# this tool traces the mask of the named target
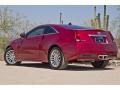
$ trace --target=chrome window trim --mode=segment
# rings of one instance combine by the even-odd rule
[[[103,35],[95,34],[89,34],[90,37],[100,37],[98,36],[103,37],[107,37],[107,35]]]
[[[57,33],[51,33],[47,34],[42,34],[44,35],[48,35],[59,34]]]

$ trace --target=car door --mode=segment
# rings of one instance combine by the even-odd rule
[[[20,57],[24,60],[31,60],[29,61],[34,60],[41,60],[42,59],[41,55],[42,57],[41,52],[42,54],[42,43],[44,35],[43,37],[43,35],[44,27],[42,26],[40,27],[38,27],[32,30],[26,34],[26,38],[23,39],[20,47],[20,54],[19,52]]]

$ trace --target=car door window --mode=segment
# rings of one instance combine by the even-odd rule
[[[27,37],[31,37],[41,35],[43,35],[43,32],[45,28],[43,27],[38,27],[32,30],[33,31],[28,32]]]
[[[44,32],[44,34],[48,34],[55,33],[57,32],[52,28],[48,26],[46,26]]]

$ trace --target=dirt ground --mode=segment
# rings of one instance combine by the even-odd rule
[[[114,67],[116,66],[109,66],[105,69],[95,69],[89,65],[74,64],[67,66],[69,67],[65,70],[53,70],[49,69],[47,65],[45,65],[38,63],[26,63],[26,62],[19,66],[8,66],[2,61],[0,61],[0,84],[3,85],[3,84],[8,85],[14,84],[21,85],[39,85],[43,84],[48,85],[50,84],[54,85],[58,84],[62,85],[71,84],[78,85],[82,84],[89,85],[98,84],[102,85],[113,84],[120,84],[120,66]]]

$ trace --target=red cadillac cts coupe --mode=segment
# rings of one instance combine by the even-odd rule
[[[53,69],[65,69],[70,62],[78,62],[82,61],[91,62],[92,66],[93,66],[96,68],[106,68],[104,67],[108,64],[109,60],[116,58],[117,54],[117,48],[112,35],[109,31],[104,31],[104,30],[88,28],[75,25],[48,24],[49,25],[42,25],[35,28],[25,34],[25,33],[20,34],[21,38],[17,39],[10,43],[7,47],[4,55],[4,59],[8,66],[9,65],[15,65],[19,64],[23,61],[37,61],[45,63],[49,63],[49,66]]]

